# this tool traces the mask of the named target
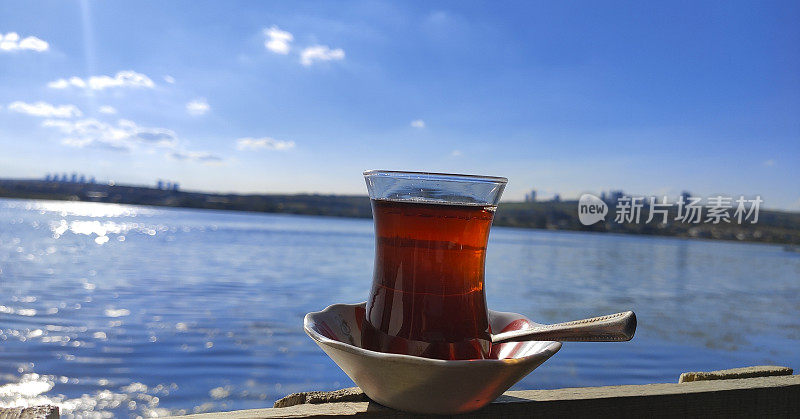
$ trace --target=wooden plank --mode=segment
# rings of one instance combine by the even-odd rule
[[[280,399],[274,403],[273,408],[279,408],[288,407],[300,404],[314,404],[348,402],[367,402],[371,400],[367,397],[359,387],[352,387],[333,391],[317,391],[293,393]]]
[[[795,417],[800,414],[800,375],[780,376],[676,383],[539,390],[509,391],[486,407],[475,412],[459,416],[465,418],[509,418],[539,416],[590,418],[600,416],[609,417]],[[392,410],[372,402],[339,402],[341,403],[303,404],[282,408],[259,409],[192,415],[187,417],[197,419],[310,418],[319,418],[335,416],[410,418],[419,416]]]
[[[707,380],[733,379],[740,378],[748,378],[774,376],[788,375],[792,375],[794,369],[780,366],[752,366],[748,367],[730,369],[705,372],[686,372],[681,374],[679,378],[679,383]]]
[[[23,407],[9,408],[0,408],[0,419],[57,419],[60,417],[59,413],[59,409],[57,406],[46,405],[42,406],[36,406],[24,408]]]

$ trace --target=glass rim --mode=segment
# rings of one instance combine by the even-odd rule
[[[504,177],[464,174],[429,172],[403,171],[387,170],[367,170],[363,172],[363,177],[380,176],[391,177],[401,179],[412,179],[438,181],[450,181],[477,182],[499,184],[507,184],[508,179]]]

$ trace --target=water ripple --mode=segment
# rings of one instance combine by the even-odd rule
[[[302,332],[302,315],[334,303],[364,301],[370,283],[373,253],[372,222],[366,220],[148,208],[124,205],[0,199],[0,406],[59,405],[65,417],[153,416],[263,407],[292,391],[329,390],[353,384]],[[554,322],[629,309],[636,311],[640,321],[635,341],[623,344],[566,344],[558,355],[523,380],[516,388],[546,388],[675,381],[680,372],[758,364],[800,365],[796,348],[800,340],[800,258],[775,246],[498,228],[492,231],[487,260],[487,298],[491,308],[524,313],[541,322]]]

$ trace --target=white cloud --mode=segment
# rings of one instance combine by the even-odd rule
[[[425,128],[426,125],[424,121],[420,119],[415,120],[411,121],[410,126],[414,128],[422,129]]]
[[[331,47],[320,45],[308,47],[301,52],[301,63],[305,66],[310,66],[316,61],[320,61],[343,60],[345,57],[345,53],[341,48],[333,49],[329,48]]]
[[[57,128],[64,136],[62,139],[62,144],[80,148],[92,145],[98,147],[122,151],[130,150],[131,147],[128,140],[130,136],[129,132],[121,127],[117,127],[92,119],[84,119],[75,121],[55,120],[45,120],[42,125],[46,127]]]
[[[210,111],[210,106],[204,98],[200,98],[189,102],[186,105],[186,111],[191,115],[198,116],[203,115]]]
[[[63,89],[68,87],[69,86],[69,82],[64,79],[60,79],[55,81],[49,82],[47,86],[51,88],[58,89]]]
[[[175,78],[169,75],[165,75],[164,77],[163,75],[163,79],[166,83],[173,84],[175,83]]]
[[[292,141],[287,141],[277,140],[269,137],[257,138],[245,137],[247,138],[241,138],[237,140],[237,150],[258,149],[283,150],[287,150],[295,147],[295,143]]]
[[[177,135],[170,129],[141,127],[129,120],[119,120],[116,125],[102,122],[91,118],[71,121],[48,119],[43,122],[43,126],[58,129],[63,135],[62,144],[75,147],[82,147],[91,146],[123,151],[127,151],[141,146],[148,147],[175,148],[178,142]]]
[[[21,39],[19,35],[15,32],[9,32],[4,35],[0,33],[0,52],[8,52],[20,50],[27,50],[39,52],[47,51],[49,48],[49,44],[45,41],[34,36],[31,36]]]
[[[456,157],[460,157],[464,154],[459,150],[453,150],[450,154],[450,156],[455,158]]]
[[[277,26],[273,26],[268,29],[264,29],[263,33],[267,38],[264,43],[266,48],[275,53],[285,55],[290,51],[290,44],[293,40],[293,36],[291,33],[281,30]]]
[[[195,161],[209,163],[218,163],[223,161],[222,157],[208,152],[196,151],[174,151],[167,154],[167,156],[173,159],[182,161],[185,160]]]
[[[143,74],[128,70],[118,72],[113,77],[106,75],[92,76],[85,80],[78,77],[72,77],[68,79],[59,79],[48,83],[48,87],[56,89],[64,89],[70,86],[81,88],[87,88],[93,90],[103,90],[107,88],[120,87],[153,88],[155,84],[149,77]]]
[[[90,118],[78,120],[64,120],[48,119],[43,122],[43,126],[58,129],[63,135],[61,141],[63,145],[80,148],[88,147],[127,152],[138,148],[148,154],[152,154],[159,150],[167,150],[167,156],[173,159],[200,162],[210,164],[217,164],[223,162],[223,158],[211,153],[200,151],[188,151],[179,146],[179,141],[175,132],[164,128],[142,127],[129,120],[119,119],[116,124],[106,123]]]
[[[12,111],[34,116],[52,118],[69,118],[82,116],[82,112],[74,105],[61,105],[57,106],[44,102],[38,102],[30,104],[20,101],[16,101],[8,105],[8,109]]]
[[[771,159],[764,161],[763,164],[768,167],[774,166],[775,164],[775,160]]]
[[[106,105],[107,106],[103,106],[99,107],[98,112],[105,114],[115,114],[118,112],[117,111],[114,107]]]

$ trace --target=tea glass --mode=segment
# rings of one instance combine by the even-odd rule
[[[364,172],[371,202],[375,229],[375,259],[372,286],[367,303],[362,338],[364,349],[449,360],[464,359],[484,359],[489,356],[491,344],[491,330],[488,319],[484,282],[484,268],[489,230],[501,195],[507,182],[506,178],[453,174],[373,170]]]

